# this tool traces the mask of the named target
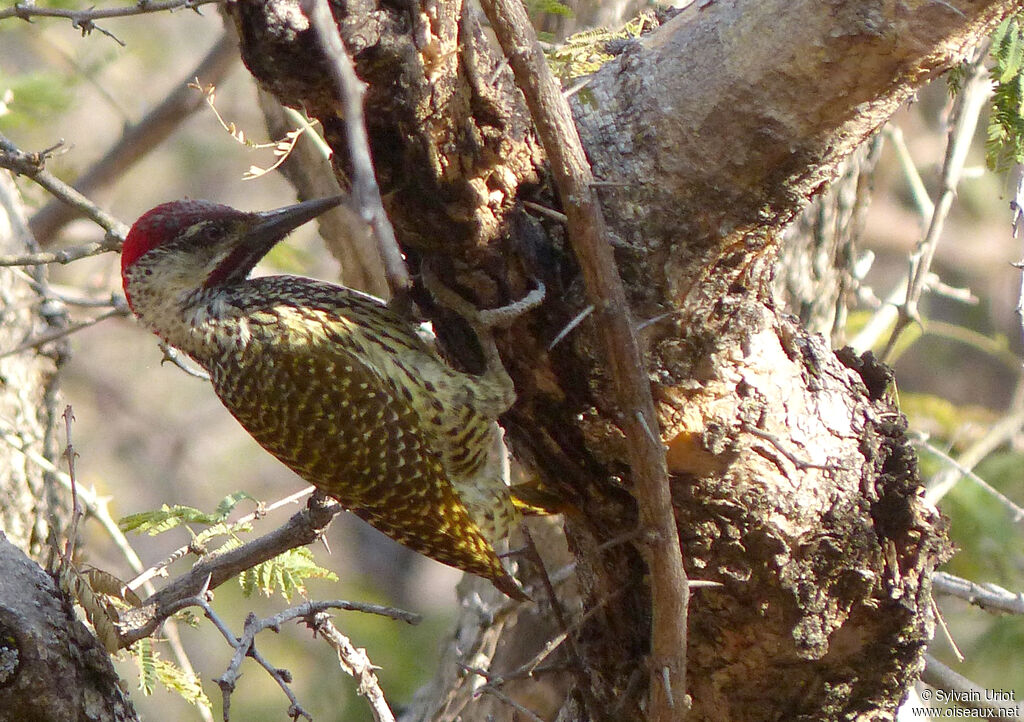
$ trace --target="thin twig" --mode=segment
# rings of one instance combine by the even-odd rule
[[[115,308],[128,308],[125,298],[122,293],[113,292],[104,297],[97,297],[88,293],[77,287],[60,284],[41,284],[19,268],[14,268],[13,272],[18,274],[39,294],[46,300],[52,300],[66,305],[84,308],[106,309]]]
[[[537,203],[530,201],[523,201],[523,206],[528,209],[546,216],[563,224],[567,224],[568,220],[565,214]]]
[[[110,318],[127,316],[131,313],[126,309],[114,308],[95,317],[58,329],[46,332],[25,341],[12,349],[0,352],[0,359],[31,349],[36,348],[90,327]]]
[[[92,518],[96,519],[134,571],[139,573],[144,567],[142,561],[109,512],[107,505],[107,498],[98,496],[94,490],[80,487],[75,483],[71,474],[62,472],[49,460],[33,451],[22,447],[18,438],[0,429],[0,438],[16,451],[51,475],[67,490],[72,493],[75,504],[81,504]],[[164,632],[180,667],[187,673],[192,673],[192,667],[178,635],[176,624],[172,618],[165,621]],[[154,591],[151,584],[147,584],[142,587],[150,594]],[[205,720],[211,720],[207,711],[199,710]]]
[[[1012,521],[1019,523],[1024,521],[1024,508],[1014,502],[991,485],[973,471],[925,440],[917,439],[912,437],[912,441],[936,456],[957,471],[964,478],[968,478],[1004,505],[1012,513]],[[928,494],[928,499],[934,503],[941,498],[938,494]]]
[[[122,244],[122,239],[109,236],[100,241],[96,241],[51,252],[41,252],[21,254],[0,255],[0,267],[25,266],[48,264],[66,264],[80,259],[105,253],[118,251]]]
[[[105,242],[112,244],[116,241],[123,241],[128,231],[128,226],[104,211],[82,194],[44,169],[45,162],[48,156],[54,149],[45,152],[27,153],[20,150],[8,139],[0,133],[0,166],[20,175],[25,175],[59,199],[75,207],[82,213],[107,231]]]
[[[387,703],[374,670],[376,668],[369,659],[364,649],[355,647],[350,640],[335,627],[329,615],[322,612],[307,616],[306,623],[314,632],[318,634],[336,650],[342,669],[356,680],[358,693],[368,700],[375,722],[394,722],[395,717]]]
[[[294,717],[302,715],[312,719],[301,707],[289,688],[290,676],[287,672],[271,666],[255,648],[255,637],[266,629],[278,630],[285,622],[297,619],[320,620],[323,626],[306,622],[317,631],[326,634],[331,630],[341,637],[325,613],[330,608],[374,614],[417,625],[421,620],[420,615],[387,606],[343,600],[311,601],[284,610],[261,620],[251,613],[246,618],[243,635],[239,638],[234,636],[205,600],[205,592],[181,601],[189,606],[199,605],[236,651],[226,670],[217,681],[224,693],[225,720],[228,718],[229,698],[239,676],[241,665],[246,657],[251,657],[263,666],[285,692],[292,704],[289,715]],[[360,683],[360,694],[364,694],[364,684],[369,684],[367,680],[350,671]],[[354,655],[356,649],[345,639]],[[394,721],[393,715],[383,719]],[[206,589],[210,585],[207,578]],[[383,702],[383,694],[378,697]]]
[[[80,27],[99,19],[130,16],[178,9],[183,8],[196,10],[201,5],[224,2],[224,0],[165,0],[159,1],[141,0],[133,6],[78,11],[51,7],[39,7],[33,2],[17,3],[11,8],[0,10],[0,20],[15,17],[28,21],[34,17],[56,17],[70,19],[75,27]]]
[[[517,702],[496,687],[490,686],[486,686],[482,688],[483,693],[490,694],[508,706],[527,716],[528,719],[534,722],[545,722],[545,720],[528,708]]]
[[[940,629],[951,648],[958,662],[964,662],[965,658],[951,633],[943,615],[934,598],[930,600],[932,611]]]
[[[65,423],[65,432],[66,444],[64,455],[68,465],[68,475],[71,487],[72,505],[72,517],[71,526],[66,541],[64,556],[64,565],[70,569],[74,550],[77,540],[79,523],[83,513],[82,508],[79,502],[75,469],[75,459],[77,455],[72,444],[72,424],[74,417],[71,405],[66,405],[62,417]]]
[[[987,56],[987,45],[977,48],[962,89],[957,97],[954,113],[954,123],[950,131],[942,170],[940,193],[934,208],[927,231],[911,256],[905,300],[899,309],[899,315],[882,356],[882,360],[888,360],[899,337],[908,325],[920,320],[919,304],[926,287],[931,265],[946,219],[954,201],[968,151],[976,129],[979,116],[991,91],[991,85],[983,59]]]
[[[196,67],[185,74],[164,99],[138,122],[125,128],[119,140],[94,164],[74,181],[73,187],[84,195],[90,195],[121,177],[174,131],[204,104],[204,97],[188,88],[189,81],[197,77],[210,84],[218,84],[238,61],[237,43],[232,34],[224,33]],[[77,214],[74,207],[51,201],[35,213],[28,223],[39,245],[46,246],[63,226],[75,218]],[[51,262],[66,263],[65,259]]]
[[[525,522],[520,525],[522,534],[525,540],[528,558],[532,560],[538,569],[542,585],[548,599],[559,632],[557,645],[565,641],[572,664],[572,670],[576,683],[588,706],[597,707],[597,702],[593,694],[591,681],[587,677],[583,660],[571,631],[564,609],[555,591],[554,586],[545,566],[543,560],[530,532],[528,526]],[[539,658],[535,664],[541,663]]]
[[[651,634],[650,718],[657,721],[680,720],[688,707],[685,678],[687,612],[689,593],[669,491],[664,445],[653,441],[643,427],[659,429],[651,391],[629,315],[624,287],[616,267],[592,175],[567,102],[548,66],[523,6],[516,0],[485,0],[481,3],[526,100],[548,159],[568,222],[569,238],[581,267],[589,303],[593,305],[599,321],[597,325],[614,386],[621,423],[625,433],[641,523],[649,532],[644,550],[650,573],[652,601]],[[662,683],[662,669],[667,670],[672,692]]]
[[[351,59],[345,47],[329,7],[327,0],[302,0],[300,5],[305,15],[309,18],[316,33],[322,50],[330,61],[328,66],[342,105],[349,153],[352,166],[352,194],[361,218],[369,224],[377,243],[392,297],[396,299],[406,298],[411,282],[393,228],[386,214],[376,179],[362,107],[365,85],[357,76]]]
[[[77,495],[87,512],[98,521],[134,570],[141,571],[144,565],[110,514],[107,508],[107,499],[98,495],[93,489],[77,487]],[[70,475],[60,470],[50,461],[41,455],[23,446],[18,436],[14,433],[0,428],[0,439],[31,462],[50,474],[70,493],[72,486]]]
[[[1014,593],[1000,586],[990,583],[979,583],[943,572],[935,572],[932,577],[933,589],[935,593],[958,597],[987,611],[998,613],[1004,613],[1024,615],[1024,592]]]
[[[548,345],[547,350],[551,350],[559,343],[587,317],[594,311],[594,306],[591,304],[587,306],[568,323],[562,329]]]
[[[889,122],[882,131],[890,142],[896,153],[899,164],[910,190],[910,194],[918,213],[925,222],[933,216],[935,207],[905,142],[901,127]]]
[[[936,505],[965,474],[964,470],[970,470],[979,463],[994,450],[1014,437],[1024,425],[1024,410],[1016,410],[996,422],[986,434],[965,449],[951,465],[952,468],[938,472],[927,484],[926,499]],[[926,445],[926,439],[919,434],[915,441]],[[941,457],[946,456],[939,450],[925,446]],[[1012,503],[1010,507],[1017,514]]]
[[[254,642],[255,632],[251,632],[251,623],[255,621],[255,615],[250,613],[245,622],[245,631],[241,638],[236,637],[214,611],[205,597],[206,591],[205,586],[200,594],[186,601],[190,602],[189,606],[198,606],[202,608],[205,615],[215,626],[236,651],[228,668],[222,676],[216,680],[222,691],[222,699],[223,719],[228,722],[230,718],[230,698],[239,675],[238,669],[246,656],[253,658],[274,680],[290,701],[289,715],[293,720],[301,716],[312,722],[313,717],[303,709],[295,695],[290,688],[291,675],[288,671],[271,665],[267,659],[255,649]]]

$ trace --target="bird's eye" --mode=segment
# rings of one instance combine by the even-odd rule
[[[227,229],[225,223],[218,221],[205,221],[194,226],[187,231],[185,236],[190,244],[196,247],[203,247],[211,245],[224,236]]]

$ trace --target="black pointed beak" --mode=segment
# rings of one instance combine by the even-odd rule
[[[331,197],[311,200],[269,211],[259,212],[252,214],[255,223],[244,235],[244,245],[253,248],[265,248],[264,255],[278,242],[287,236],[290,232],[327,211],[339,205],[346,197],[340,195]]]
[[[311,200],[273,210],[248,214],[245,222],[247,226],[239,236],[232,250],[207,279],[206,288],[244,279],[267,253],[293,230],[342,203],[346,197],[341,195]]]

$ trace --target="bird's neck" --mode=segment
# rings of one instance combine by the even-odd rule
[[[154,284],[136,283],[128,286],[133,311],[143,324],[169,344],[188,354],[205,367],[210,361],[225,352],[229,346],[235,348],[248,341],[245,321],[238,306],[231,301],[238,289],[231,287],[162,289],[158,293]]]

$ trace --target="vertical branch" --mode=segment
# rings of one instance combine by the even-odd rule
[[[975,133],[979,117],[991,92],[991,85],[984,62],[988,49],[987,44],[976,49],[974,58],[955,107],[953,125],[950,131],[942,169],[940,194],[934,205],[927,232],[911,255],[905,300],[899,309],[899,315],[882,356],[883,360],[889,361],[896,342],[904,329],[911,323],[920,320],[919,302],[925,290],[929,272],[945,221],[952,206],[970,145]]]
[[[570,241],[578,259],[597,322],[605,357],[613,379],[620,423],[626,436],[641,524],[646,533],[645,558],[649,568],[652,598],[650,718],[659,722],[682,719],[688,706],[685,688],[686,623],[689,592],[670,495],[664,447],[657,435],[658,423],[649,382],[643,366],[622,284],[607,237],[603,215],[593,188],[593,176],[569,108],[539,46],[522,4],[517,0],[482,0],[482,5],[524,95],[546,153],[568,221]]]
[[[362,219],[370,225],[384,265],[385,274],[393,297],[401,300],[410,286],[410,279],[391,224],[384,209],[374,170],[364,118],[362,104],[365,85],[357,76],[351,59],[345,48],[330,10],[327,0],[303,0],[301,6],[304,13],[309,18],[324,53],[330,61],[329,68],[343,107],[349,154],[353,169],[352,185],[355,202]]]

